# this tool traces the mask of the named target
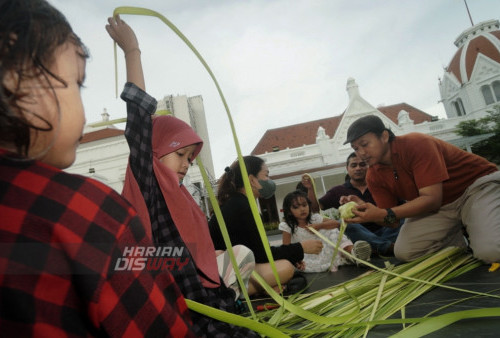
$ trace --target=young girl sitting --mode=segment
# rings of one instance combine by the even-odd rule
[[[312,205],[305,192],[297,190],[286,195],[283,202],[283,207],[285,222],[279,223],[279,229],[282,230],[283,238],[283,244],[287,244],[299,242],[310,239],[317,239],[317,236],[307,228],[311,227],[318,231],[335,244],[337,243],[340,232],[337,227],[337,222],[323,218],[320,214],[312,213],[310,207]],[[321,272],[329,270],[336,271],[339,265],[354,264],[354,261],[338,252],[332,265],[332,259],[334,251],[334,247],[325,242],[322,250],[319,255],[304,254],[304,258],[302,262],[297,264],[297,268],[305,272]],[[353,244],[344,234],[340,241],[340,248],[363,260],[369,260],[371,253],[371,247],[369,243],[365,241],[358,241]]]
[[[237,280],[226,270],[229,260],[220,255],[220,263],[227,262],[219,271],[214,247],[211,241],[206,217],[182,183],[190,165],[202,149],[202,141],[188,124],[172,116],[153,116],[156,109],[156,100],[145,92],[145,84],[137,38],[131,28],[117,16],[108,19],[107,32],[124,52],[127,72],[127,83],[121,96],[127,103],[127,123],[125,135],[130,148],[130,155],[122,194],[136,209],[154,242],[160,246],[175,248],[183,248],[183,261],[186,265],[175,268],[171,271],[184,297],[224,311],[237,312],[235,301],[237,286],[228,290],[220,276],[234,284]],[[230,325],[192,311],[193,331],[200,336],[253,336],[253,332],[247,329]],[[239,260],[243,279],[248,279],[253,269],[254,261],[252,252],[245,247],[235,248],[235,254]]]

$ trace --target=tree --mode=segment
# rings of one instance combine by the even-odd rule
[[[493,163],[500,164],[500,105],[495,105],[492,110],[488,111],[488,115],[480,119],[476,119],[460,122],[457,126],[457,134],[465,137],[491,133],[496,134],[485,140],[472,145],[472,152],[487,159]]]

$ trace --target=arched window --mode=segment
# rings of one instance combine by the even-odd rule
[[[465,111],[462,100],[459,98],[453,103],[454,105],[457,116],[464,116],[466,114]]]
[[[495,95],[496,101],[499,102],[500,102],[500,81],[494,81],[492,84],[493,91]]]
[[[485,101],[486,105],[489,105],[495,102],[491,89],[489,85],[483,85],[481,88],[482,93]]]
[[[465,115],[466,115],[466,114],[463,103],[460,97],[459,99],[458,97],[457,101],[459,109],[461,113],[461,115],[459,116]]]
[[[458,104],[456,101],[454,102],[453,103],[455,110],[457,116],[461,116],[461,113],[458,106]]]

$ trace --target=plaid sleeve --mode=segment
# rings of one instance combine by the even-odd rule
[[[130,149],[129,162],[132,172],[144,197],[147,206],[151,206],[150,188],[153,184],[154,179],[152,157],[152,115],[156,111],[157,101],[133,83],[127,82],[120,97],[127,103],[127,122],[125,132],[125,136]]]
[[[0,156],[0,269],[0,324],[2,335],[9,336],[136,336],[194,336],[190,330],[191,323],[184,299],[168,270],[154,275],[144,269],[117,269],[117,260],[124,257],[123,248],[152,246],[133,208],[109,187],[91,179],[66,173],[38,162],[31,163],[5,160]]]

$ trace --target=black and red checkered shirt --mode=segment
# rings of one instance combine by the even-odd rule
[[[17,159],[0,149],[0,335],[12,337],[40,336],[49,337],[92,336],[134,337],[141,336],[194,336],[190,330],[191,323],[185,301],[171,275],[165,271],[154,275],[146,271],[115,271],[115,262],[123,256],[122,247],[151,246],[143,227],[131,206],[110,188],[92,179],[70,174],[40,162]]]

